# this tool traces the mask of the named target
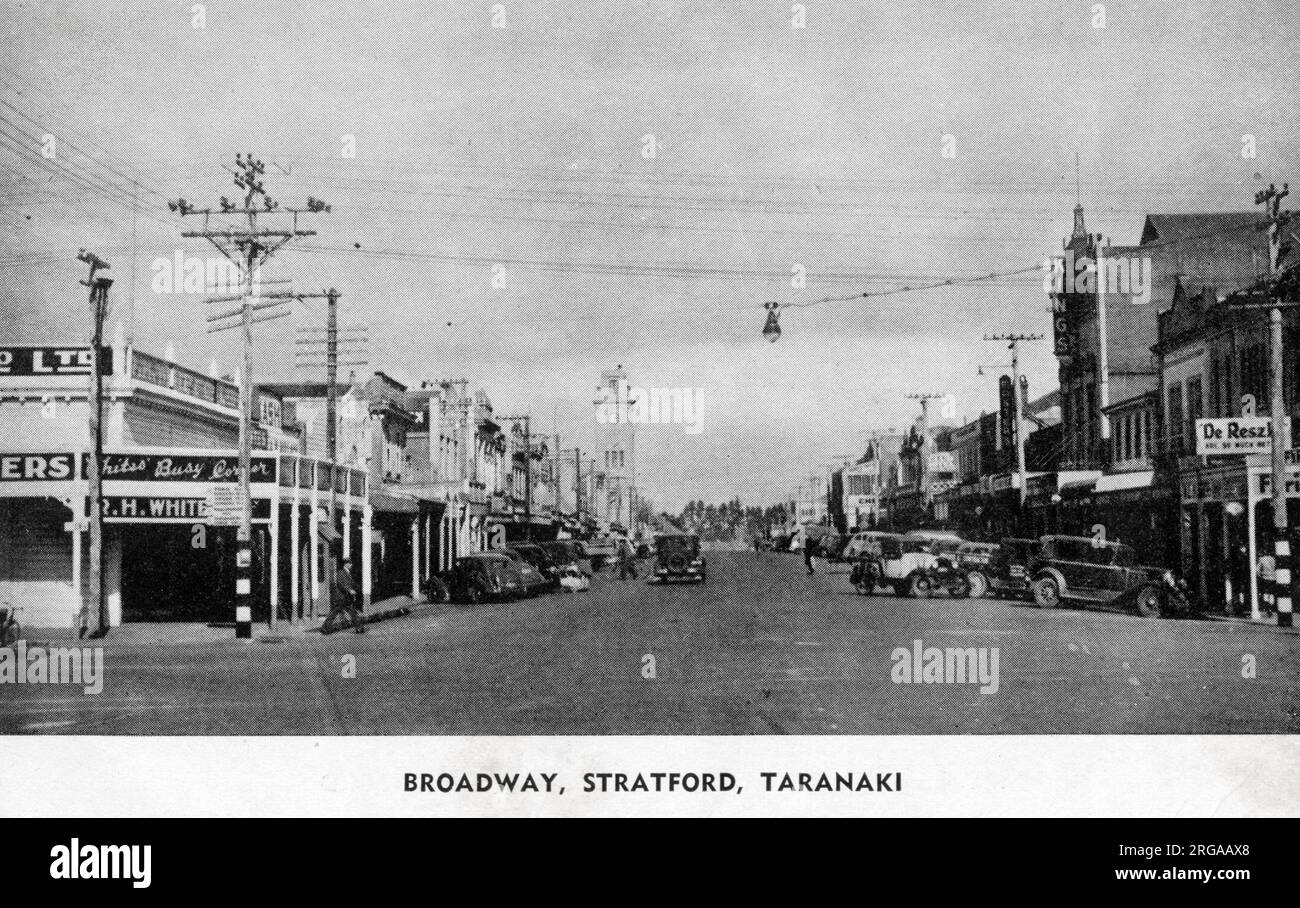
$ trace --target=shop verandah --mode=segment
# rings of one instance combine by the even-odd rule
[[[446,566],[449,529],[442,503],[372,489],[364,471],[301,456],[256,452],[250,481],[252,520],[254,621],[270,622],[273,602],[277,621],[309,620],[328,613],[330,579],[345,552],[365,602],[396,595],[418,596],[427,577]],[[236,453],[203,449],[134,449],[106,451],[103,490],[103,587],[111,625],[134,621],[232,622],[234,615],[234,556],[237,527],[214,516],[211,505],[214,484],[237,488],[238,460]],[[3,454],[27,472],[12,471],[0,487],[0,598],[21,609],[28,627],[74,627],[89,602],[88,486],[84,453],[34,454]]]

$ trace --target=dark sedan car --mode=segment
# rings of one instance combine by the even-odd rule
[[[526,542],[519,542],[511,545],[511,550],[518,554],[538,571],[547,581],[550,588],[555,589],[559,588],[559,580],[561,567],[540,544]]]
[[[551,589],[552,583],[518,548],[511,546],[497,551],[511,560],[522,579],[525,595],[533,596]]]
[[[1044,608],[1054,608],[1064,603],[1096,603],[1131,609],[1145,617],[1171,616],[1186,611],[1187,605],[1182,588],[1175,582],[1171,573],[1160,567],[1138,564],[1136,553],[1130,546],[1094,538],[1052,535],[1041,537],[1038,558],[1033,568],[1033,593],[1036,604]]]
[[[482,552],[458,558],[452,568],[443,577],[452,601],[473,604],[488,600],[502,600],[516,598],[524,594],[524,584],[512,560],[501,553]]]
[[[655,572],[651,582],[667,583],[670,579],[685,579],[700,583],[705,582],[707,567],[706,560],[700,550],[699,537],[693,534],[675,533],[663,533],[655,536],[656,561]]]

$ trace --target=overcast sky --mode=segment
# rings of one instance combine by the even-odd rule
[[[22,342],[85,336],[77,247],[94,248],[113,263],[115,317],[130,318],[138,344],[199,368],[236,362],[232,335],[205,335],[203,296],[152,292],[155,259],[210,254],[168,212],[163,200],[181,195],[201,206],[236,193],[221,165],[248,151],[267,161],[267,191],[287,205],[317,195],[334,208],[311,222],[320,234],[277,256],[267,270],[302,289],[339,288],[344,322],[370,326],[371,363],[405,382],[465,376],[505,412],[531,411],[541,429],[556,421],[564,446],[593,447],[593,393],[601,369],[622,364],[639,386],[703,388],[703,432],[654,425],[638,434],[640,486],[672,511],[691,498],[773,503],[832,459],[861,452],[869,429],[904,426],[916,411],[908,392],[952,393],[963,418],[995,407],[996,370],[978,378],[977,365],[1006,363],[1006,347],[980,341],[983,332],[1051,330],[1040,275],[786,310],[777,344],[761,338],[765,300],[793,303],[1037,265],[1070,231],[1077,153],[1089,228],[1134,243],[1146,212],[1248,209],[1257,183],[1296,176],[1295,33],[1291,3],[1105,3],[1105,28],[1094,28],[1094,3],[806,2],[807,28],[791,29],[791,2],[504,2],[504,29],[489,2],[208,2],[200,29],[188,2],[0,3],[0,339]],[[320,323],[322,305],[313,302],[259,331],[260,378],[292,378],[293,326]],[[1056,384],[1048,341],[1025,349],[1031,396]],[[56,166],[32,157],[45,132],[58,139]],[[791,287],[792,267],[807,269],[807,287]],[[1244,134],[1255,136],[1256,159],[1242,158]],[[504,265],[505,287],[492,287],[492,265]]]

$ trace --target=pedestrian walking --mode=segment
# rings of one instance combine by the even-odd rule
[[[632,580],[638,579],[635,561],[635,552],[629,544],[624,543],[620,546],[619,563],[620,581],[626,581],[630,573]]]
[[[815,572],[813,563],[815,542],[811,539],[805,537],[804,548],[804,557],[807,573],[811,575]]]
[[[336,618],[346,614],[356,633],[365,633],[364,621],[357,607],[358,594],[350,571],[352,562],[348,559],[344,559],[336,572],[331,589],[331,609],[322,626],[332,628]]]

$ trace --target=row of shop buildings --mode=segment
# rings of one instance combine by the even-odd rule
[[[1104,538],[1133,545],[1143,562],[1176,569],[1211,607],[1244,613],[1258,607],[1271,576],[1272,514],[1269,454],[1197,455],[1197,420],[1268,416],[1277,404],[1291,417],[1300,409],[1300,371],[1295,354],[1300,322],[1293,309],[1284,310],[1284,400],[1269,400],[1268,309],[1235,306],[1235,295],[1257,285],[1267,274],[1270,250],[1262,217],[1253,212],[1147,215],[1138,244],[1122,247],[1086,230],[1082,206],[1075,206],[1073,234],[1064,241],[1059,267],[1072,268],[1073,278],[1051,286],[1052,340],[1058,364],[1058,388],[1026,404],[1018,419],[1006,377],[997,409],[961,425],[927,426],[923,418],[904,435],[879,435],[859,460],[837,471],[828,500],[831,518],[841,529],[947,527],[977,541],[1060,533]],[[1289,525],[1300,519],[1300,451],[1287,440]],[[1026,432],[1023,483],[1015,450],[1018,432]]]
[[[401,595],[419,596],[429,576],[448,568],[457,556],[516,539],[584,535],[611,521],[602,508],[606,478],[594,462],[561,456],[558,438],[533,432],[526,416],[498,417],[487,394],[462,379],[427,381],[410,388],[382,371],[362,379],[353,376],[333,389],[334,432],[329,432],[330,389],[322,383],[267,383],[253,387],[252,461],[249,478],[253,545],[253,620],[299,620],[328,611],[328,580],[339,557],[348,556],[366,602]],[[238,449],[238,380],[197,371],[126,343],[120,328],[102,352],[102,585],[111,622],[162,620],[226,622],[234,617],[236,510],[242,511]],[[87,604],[89,563],[89,346],[0,346],[0,600],[20,609],[25,626],[74,627]]]

